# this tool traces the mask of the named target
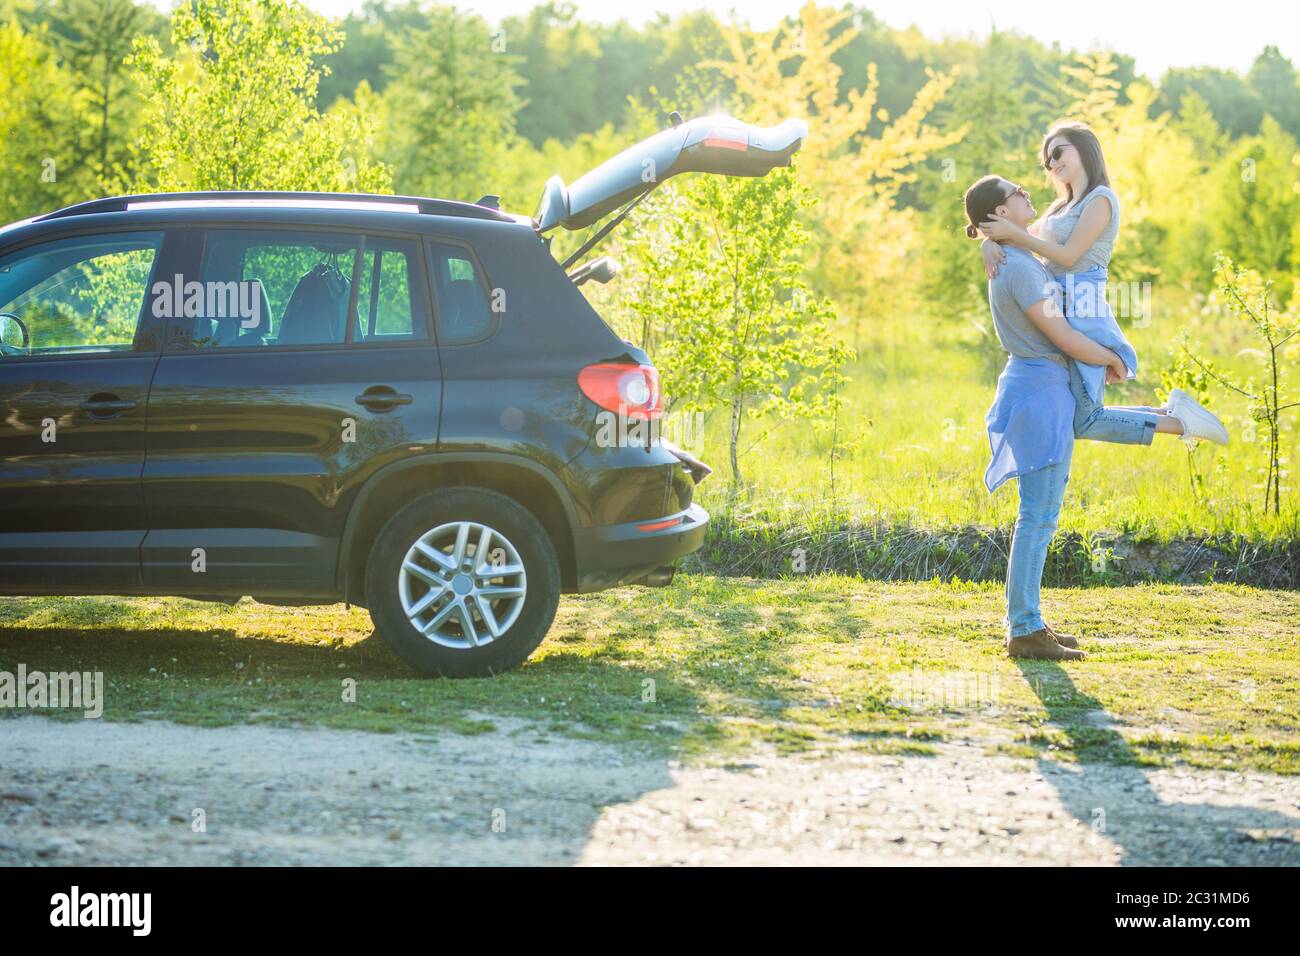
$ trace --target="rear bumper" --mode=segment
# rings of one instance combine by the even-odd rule
[[[683,511],[662,518],[615,525],[576,529],[574,536],[576,567],[576,592],[596,591],[635,581],[652,571],[700,548],[703,543],[709,515],[703,508],[693,504]]]

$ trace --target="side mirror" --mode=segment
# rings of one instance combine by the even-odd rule
[[[12,313],[0,313],[0,351],[11,353],[26,351],[30,346],[30,334],[24,322]]]

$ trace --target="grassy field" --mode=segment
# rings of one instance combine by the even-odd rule
[[[700,490],[705,506],[753,522],[836,528],[851,520],[924,529],[1009,526],[1014,519],[1017,497],[1012,483],[990,496],[981,482],[989,456],[984,421],[1006,353],[974,324],[987,316],[933,322],[920,317],[891,318],[871,327],[859,345],[835,431],[814,431],[802,422],[747,422],[742,437],[742,470],[753,491],[739,501],[730,493],[724,414],[716,413],[686,436],[718,474]],[[1264,428],[1251,429],[1244,399],[1218,388],[1208,401],[1234,437],[1227,449],[1203,443],[1191,455],[1182,442],[1162,435],[1148,448],[1085,441],[1078,443],[1060,526],[1064,532],[1117,532],[1139,539],[1240,535],[1255,542],[1300,539],[1300,502],[1289,474],[1283,475],[1283,514],[1274,517],[1263,509]],[[1149,325],[1125,328],[1141,361],[1139,379],[1106,389],[1108,404],[1159,404],[1160,370],[1172,366],[1172,350],[1184,328],[1200,350],[1240,378],[1261,377],[1257,342],[1244,335],[1244,321],[1227,318],[1178,291],[1156,296]],[[1300,416],[1290,411],[1283,439],[1284,470],[1294,461],[1300,439]],[[1300,339],[1288,364],[1300,362]]]
[[[700,757],[741,752],[756,741],[798,750],[840,745],[881,752],[928,753],[937,740],[971,738],[993,750],[1061,759],[1141,764],[1171,763],[1300,774],[1300,594],[1230,586],[1061,589],[1045,593],[1045,612],[1058,629],[1079,633],[1090,658],[1067,666],[1007,660],[1000,641],[1001,594],[995,585],[890,584],[830,576],[769,581],[683,574],[665,591],[629,588],[564,600],[549,638],[523,668],[494,680],[418,681],[373,635],[366,612],[341,606],[288,610],[244,602],[233,608],[178,599],[8,599],[0,602],[0,669],[103,670],[106,682],[105,720],[163,719],[206,725],[266,721],[382,731],[487,730],[496,716],[523,717],[552,732],[634,743]],[[356,680],[356,702],[344,702],[342,688],[348,678]]]

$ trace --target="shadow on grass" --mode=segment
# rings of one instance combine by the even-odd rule
[[[257,719],[387,731],[436,729],[437,719],[465,711],[521,717],[546,723],[581,721],[589,715],[597,726],[611,703],[630,730],[641,694],[639,671],[620,663],[571,659],[560,653],[498,677],[454,680],[424,678],[406,665],[373,633],[359,641],[306,643],[248,635],[227,627],[184,626],[138,629],[63,627],[52,621],[48,626],[5,627],[0,638],[0,669],[13,671],[21,661],[29,671],[103,671],[107,687],[105,716],[114,720],[143,716],[215,724]],[[570,709],[564,685],[576,685],[579,676],[586,699]],[[689,691],[674,686],[664,688],[669,699],[690,701]],[[346,700],[349,682],[355,682],[355,700]],[[660,673],[655,678],[662,688],[668,679]]]
[[[1054,662],[1016,660],[1016,664],[1048,713],[1048,722],[1066,735],[1079,762],[1075,768],[1047,758],[1038,760],[1043,779],[1055,786],[1067,811],[1121,849],[1123,866],[1202,865],[1215,861],[1235,865],[1294,865],[1300,862],[1300,846],[1251,835],[1249,831],[1293,831],[1299,826],[1295,817],[1259,808],[1202,803],[1164,802],[1154,788],[1141,757],[1120,734],[1098,700],[1079,691],[1066,670]],[[1248,785],[1244,775],[1237,778],[1242,786]]]
[[[667,754],[684,727],[662,722],[665,710],[690,716],[698,705],[691,688],[662,673],[621,663],[554,654],[497,679],[424,680],[394,656],[375,634],[352,642],[290,642],[202,624],[127,629],[117,625],[67,626],[56,613],[37,626],[0,626],[0,671],[103,671],[106,721],[81,720],[82,710],[5,709],[0,720],[0,747],[11,781],[24,787],[47,816],[76,820],[85,853],[70,862],[104,864],[145,862],[154,844],[181,865],[318,863],[347,865],[384,863],[568,864],[579,860],[605,807],[673,786]],[[178,792],[216,818],[247,820],[250,831],[276,835],[255,851],[225,834],[189,846],[159,821],[156,803]],[[46,848],[53,831],[23,825],[23,804],[0,801],[0,864],[55,862]],[[302,801],[315,793],[339,819],[362,819],[361,829],[332,840],[298,835]],[[102,793],[105,780],[130,780],[111,796],[118,819],[143,820],[137,848],[123,849],[115,820],[90,823],[102,809],[79,804],[86,792]],[[259,724],[402,733],[401,739],[253,728]],[[661,702],[650,715],[641,700],[643,677],[654,674]],[[486,813],[497,806],[510,815],[509,838],[493,830]],[[370,823],[371,819],[400,821],[401,847],[387,841],[393,823]],[[256,750],[258,758],[232,763],[223,754]],[[345,699],[346,681],[355,681],[355,702]],[[69,785],[90,774],[96,787]],[[393,777],[405,785],[399,794],[388,793]],[[258,817],[244,804],[256,794]],[[92,609],[71,607],[68,620]],[[642,744],[631,752],[610,744]]]
[[[89,752],[112,773],[147,776],[139,794],[122,794],[124,804],[149,803],[172,784],[160,768],[205,779],[204,749],[252,732],[250,724],[278,724],[404,734],[431,754],[430,768],[401,770],[422,793],[458,795],[466,806],[483,804],[484,793],[512,793],[511,832],[534,835],[549,847],[544,862],[563,863],[579,860],[605,807],[674,786],[667,760],[675,744],[711,748],[723,718],[750,717],[771,726],[804,701],[788,638],[800,612],[786,608],[766,617],[742,600],[715,607],[706,596],[681,595],[626,610],[605,603],[579,608],[582,615],[557,622],[541,654],[515,671],[489,679],[427,680],[413,673],[373,634],[303,615],[300,632],[249,617],[246,623],[215,608],[206,619],[186,619],[203,608],[142,616],[138,601],[110,599],[31,600],[0,607],[0,670],[103,671],[108,721],[146,722],[125,732],[65,711],[57,732],[50,721],[0,720],[0,736],[17,764],[49,768],[48,781],[72,774]],[[309,775],[284,785],[278,757],[247,770],[242,789],[288,799],[310,790]],[[484,840],[472,839],[482,862],[501,863],[500,837],[485,830]],[[230,729],[186,738],[152,721]],[[288,733],[265,746],[327,746],[316,738]],[[664,627],[687,637],[664,653],[651,644]],[[434,822],[422,833],[430,842],[464,840],[464,831],[440,834]],[[75,812],[63,790],[51,784],[47,798],[54,808]],[[570,767],[549,785],[526,783],[549,768]],[[611,745],[636,744],[635,759],[609,757]],[[339,737],[337,747],[366,750],[365,738]],[[219,789],[193,804],[221,807],[226,798]],[[252,858],[244,862],[293,863],[292,847],[277,858]],[[356,702],[343,700],[344,680],[356,681]],[[46,778],[33,770],[27,784],[40,791]],[[353,799],[366,806],[373,796],[359,793]],[[31,847],[18,857],[31,861]]]
[[[250,721],[299,723],[382,731],[429,730],[464,713],[520,717],[580,737],[707,749],[721,734],[719,720],[734,718],[778,723],[803,702],[797,673],[788,661],[788,635],[798,618],[787,608],[766,619],[742,601],[709,610],[687,595],[627,610],[604,603],[580,607],[581,618],[558,619],[540,653],[516,670],[489,679],[426,680],[401,662],[373,632],[358,642],[355,624],[305,617],[299,634],[277,622],[274,637],[258,634],[259,620],[243,622],[221,608],[204,620],[170,619],[158,613],[142,619],[139,604],[128,599],[18,599],[0,609],[0,668],[25,663],[30,670],[102,670],[108,685],[106,716],[113,720],[151,717],[213,725]],[[668,654],[646,644],[664,627],[690,635]],[[356,703],[342,701],[342,680],[357,681]],[[178,615],[206,612],[178,606]]]

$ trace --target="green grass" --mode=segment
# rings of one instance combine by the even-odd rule
[[[178,599],[42,598],[0,600],[0,669],[103,670],[106,682],[105,720],[164,719],[202,725],[266,722],[386,731],[482,733],[517,717],[554,732],[630,743],[692,756],[727,757],[761,741],[791,752],[838,745],[876,753],[930,753],[944,741],[969,738],[993,751],[1054,759],[1247,768],[1300,774],[1300,594],[1232,586],[1061,589],[1045,591],[1045,612],[1060,629],[1081,632],[1090,659],[1066,666],[1008,661],[999,639],[1002,598],[998,585],[870,582],[832,575],[769,581],[682,574],[667,590],[624,588],[598,595],[565,598],[549,638],[523,668],[493,680],[437,681],[418,680],[373,637],[367,614],[338,607],[285,610],[244,602],[233,608]],[[356,703],[344,702],[343,681],[356,680]]]
[[[800,526],[813,531],[876,523],[918,529],[1007,527],[1015,520],[1016,492],[1012,482],[990,497],[981,482],[989,456],[984,420],[1005,355],[972,321],[950,317],[939,322],[916,316],[872,320],[851,369],[833,442],[838,446],[832,475],[832,434],[797,422],[746,421],[741,439],[741,467],[751,491],[739,500],[730,494],[725,413],[709,415],[702,426],[677,432],[718,474],[701,488],[702,504],[749,527]],[[1060,523],[1063,531],[1087,535],[1114,531],[1138,540],[1238,535],[1253,541],[1300,540],[1300,498],[1288,474],[1283,477],[1283,514],[1274,517],[1263,509],[1264,430],[1258,427],[1251,442],[1245,400],[1219,388],[1211,394],[1210,407],[1223,418],[1234,440],[1226,450],[1203,442],[1191,456],[1181,441],[1162,435],[1148,448],[1079,441]],[[1158,290],[1150,325],[1126,329],[1141,361],[1139,380],[1107,388],[1108,404],[1159,404],[1160,370],[1173,366],[1171,349],[1184,329],[1216,364],[1240,377],[1262,374],[1258,359],[1248,351],[1259,346],[1232,320],[1203,311],[1181,291]],[[1300,445],[1300,416],[1293,409],[1284,420],[1283,456],[1293,463]],[[1283,387],[1300,388],[1292,373]],[[1204,482],[1199,492],[1193,488],[1192,475]],[[1300,344],[1290,358],[1300,359]]]

